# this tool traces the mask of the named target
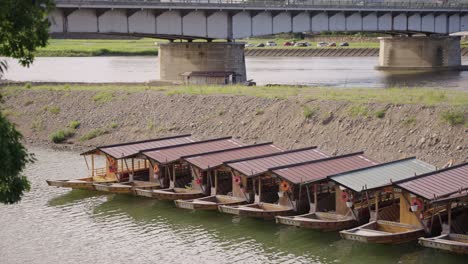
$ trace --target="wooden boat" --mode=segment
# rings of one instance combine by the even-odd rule
[[[325,231],[337,231],[346,229],[354,227],[358,225],[358,221],[354,217],[347,215],[342,215],[334,213],[320,212],[316,212],[295,216],[276,216],[276,222],[282,224],[290,225],[304,228],[320,230]]]
[[[206,195],[202,191],[183,188],[173,188],[154,190],[148,190],[137,188],[135,190],[136,195],[141,196],[163,200],[177,200],[181,199],[184,200],[200,198]]]
[[[359,227],[348,230],[342,231],[340,233],[341,237],[345,239],[352,240],[369,243],[392,244],[398,244],[416,240],[420,237],[425,236],[425,230],[421,227],[416,226],[412,225],[389,221],[377,220],[366,224]]]
[[[219,205],[227,205],[231,206],[245,204],[247,201],[243,198],[225,195],[215,195],[196,199],[186,200],[176,200],[175,203],[178,208],[188,209],[195,210],[218,210]]]
[[[134,181],[130,182],[110,183],[93,183],[95,190],[105,192],[115,193],[120,194],[127,194],[134,193],[135,188],[147,190],[157,189],[161,188],[160,187],[159,183],[143,181]]]
[[[95,190],[95,188],[93,184],[94,182],[92,177],[88,177],[90,178],[85,178],[70,180],[46,180],[47,184],[50,186],[68,188],[76,189],[91,190]]]
[[[430,238],[419,238],[419,244],[425,247],[427,247],[441,250],[455,253],[460,254],[468,254],[468,235],[450,233],[452,234],[444,234],[436,237]]]
[[[245,217],[250,217],[266,219],[273,219],[277,216],[283,216],[290,215],[294,214],[294,208],[286,206],[276,204],[266,203],[256,203],[252,204],[233,206],[222,205],[217,209],[221,212],[229,214],[237,215]]]

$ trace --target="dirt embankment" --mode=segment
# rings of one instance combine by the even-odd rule
[[[151,138],[184,133],[191,133],[198,139],[230,135],[239,138],[247,143],[271,141],[284,148],[294,148],[315,145],[332,154],[341,154],[363,150],[370,156],[380,161],[386,161],[411,156],[416,156],[428,162],[441,166],[451,159],[457,164],[468,160],[468,129],[465,125],[451,126],[440,120],[440,114],[448,108],[444,106],[427,107],[416,105],[397,105],[377,104],[355,105],[347,102],[325,101],[305,101],[301,98],[285,99],[272,99],[242,96],[212,95],[168,95],[155,91],[129,93],[125,92],[114,92],[112,97],[96,100],[97,91],[44,91],[22,90],[4,97],[4,110],[24,134],[27,144],[54,146],[66,146],[84,148],[98,145]],[[64,143],[59,145],[52,143],[49,137],[52,132],[66,128],[72,120],[77,120],[82,124],[75,130],[76,134]],[[98,137],[87,140],[79,138],[99,129]],[[375,117],[374,112],[385,109],[385,115],[381,118]]]

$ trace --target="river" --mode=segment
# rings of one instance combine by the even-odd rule
[[[319,263],[442,263],[466,263],[466,257],[447,254],[420,247],[415,243],[394,246],[365,244],[340,239],[338,233],[323,233],[278,225],[273,222],[251,219],[243,219],[214,212],[192,212],[177,208],[171,203],[124,195],[103,194],[98,192],[61,189],[47,186],[45,179],[65,179],[81,177],[86,171],[85,161],[76,153],[72,152],[33,148],[37,161],[27,167],[25,173],[32,182],[32,188],[18,205],[0,205],[0,263],[12,264],[21,263],[97,263],[101,264],[134,263]]]
[[[246,57],[247,76],[261,85],[268,84],[294,84],[337,87],[365,87],[378,88],[398,86],[447,88],[461,90],[468,90],[468,72],[410,73],[387,73],[374,70],[374,66],[378,64],[378,58],[373,57]],[[159,66],[157,57],[39,57],[30,68],[21,67],[13,60],[9,60],[9,70],[5,77],[10,80],[19,81],[83,82],[141,82],[159,79]],[[464,59],[464,64],[468,64],[468,59]]]

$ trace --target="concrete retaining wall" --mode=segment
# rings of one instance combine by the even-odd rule
[[[325,48],[303,49],[299,48],[289,49],[275,48],[277,49],[265,48],[253,48],[245,50],[245,55],[255,57],[379,57],[379,48]],[[461,56],[468,56],[468,48],[461,48]]]
[[[170,43],[160,44],[159,54],[160,68],[160,79],[171,81],[183,81],[182,73],[196,71],[216,71],[235,72],[238,76],[236,79],[240,82],[246,81],[246,73],[244,51],[244,43],[193,43]]]
[[[386,37],[380,39],[379,64],[378,69],[382,69],[423,68],[455,68],[461,66],[461,58],[460,37]]]

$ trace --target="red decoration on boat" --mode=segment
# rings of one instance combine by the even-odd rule
[[[201,185],[202,181],[200,178],[196,178],[198,179],[195,179],[195,183],[198,185]]]
[[[346,192],[342,192],[341,197],[342,201],[346,201],[345,202],[350,200],[350,197],[348,193]]]
[[[242,184],[241,183],[241,177],[239,176],[235,176],[234,179],[234,183],[238,185]]]
[[[412,199],[411,204],[412,206],[417,205],[417,206],[416,210],[421,209],[423,208],[423,204],[422,200],[415,197],[415,198]]]

